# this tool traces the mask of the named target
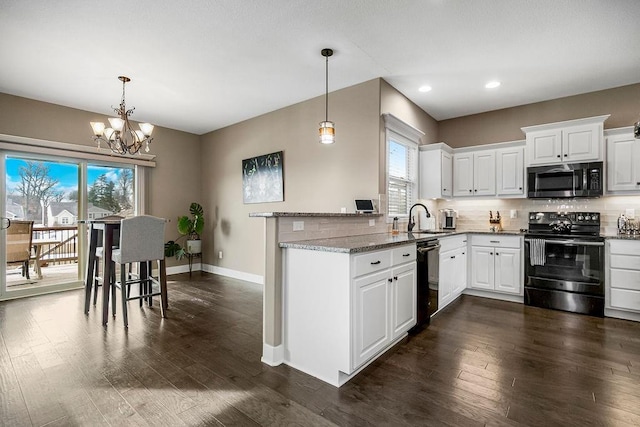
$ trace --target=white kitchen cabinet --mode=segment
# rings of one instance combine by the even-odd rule
[[[453,168],[452,149],[443,143],[439,143],[420,146],[420,198],[425,199],[451,198],[453,194],[453,178],[452,174]]]
[[[635,139],[631,127],[629,131],[621,134],[610,135],[606,137],[607,151],[607,190],[612,192],[619,191],[640,191],[640,139]]]
[[[441,249],[439,259],[438,311],[444,308],[458,297],[466,287],[467,279],[467,239],[466,235],[458,235],[447,238],[440,239]]]
[[[609,115],[526,127],[521,128],[526,133],[527,165],[542,165],[566,162],[589,162],[603,160],[603,123]]]
[[[496,150],[496,163],[497,167],[496,186],[496,195],[501,196],[525,196],[524,183],[524,146],[518,146]]]
[[[354,280],[355,296],[355,318],[354,341],[355,345],[354,354],[356,366],[364,362],[388,345],[391,339],[389,324],[391,308],[390,298],[391,296],[388,269],[381,272],[362,277]]]
[[[640,241],[612,239],[608,241],[608,261],[607,277],[605,281],[606,290],[605,295],[605,315],[633,320],[640,321]]]
[[[387,249],[355,254],[292,248],[284,248],[283,306],[283,342],[285,363],[336,386],[342,385],[360,370],[404,336],[416,323],[417,294],[416,281],[416,244],[408,244]]]
[[[392,303],[392,322],[391,341],[403,335],[412,327],[416,324],[417,316],[417,307],[416,268],[415,262],[392,269],[393,282],[391,283]]]
[[[496,179],[495,150],[479,150],[481,151],[455,153],[453,157],[453,176],[454,196],[478,196],[495,195],[496,191]]]
[[[516,236],[472,235],[471,240],[471,279],[470,288],[513,294],[521,294],[522,286],[521,239]]]

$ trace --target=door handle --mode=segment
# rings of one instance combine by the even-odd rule
[[[1,228],[0,229],[6,229],[10,227],[11,225],[11,220],[8,218],[2,217],[2,221],[3,223]],[[6,219],[6,226],[4,226],[4,222]]]

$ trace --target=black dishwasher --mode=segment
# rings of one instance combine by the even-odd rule
[[[430,316],[438,310],[438,285],[439,269],[438,271],[440,245],[438,239],[417,242],[417,324],[410,332],[417,333],[429,324],[430,320]]]

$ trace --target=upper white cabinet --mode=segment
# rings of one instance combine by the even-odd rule
[[[483,196],[496,194],[496,155],[495,150],[477,150],[479,151],[455,153],[453,157],[453,174],[454,196]]]
[[[603,160],[603,145],[604,139],[603,134],[604,122],[610,115],[596,117],[525,127],[521,128],[526,135],[527,165],[541,165],[565,162],[586,162]]]
[[[443,143],[424,145],[420,147],[420,198],[426,199],[451,198],[453,194],[452,159],[452,149]]]
[[[497,166],[496,187],[496,194],[499,196],[520,196],[524,195],[524,146],[514,147],[496,150],[496,162]]]
[[[624,129],[622,132],[608,135],[606,139],[607,149],[607,191],[640,191],[640,139],[635,139],[632,128]]]

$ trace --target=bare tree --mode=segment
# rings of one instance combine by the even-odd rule
[[[121,172],[118,178],[116,191],[117,193],[117,200],[122,210],[130,209],[132,207],[132,203],[131,197],[133,193],[133,188],[134,184],[133,179],[133,170],[124,168],[120,170]]]
[[[26,165],[19,167],[19,174],[21,181],[17,186],[17,190],[23,197],[26,216],[31,219],[38,218],[42,204],[42,208],[46,209],[51,201],[57,200],[61,200],[63,196],[62,192],[55,190],[55,186],[60,182],[49,175],[49,168],[45,163],[34,161],[27,161]]]

